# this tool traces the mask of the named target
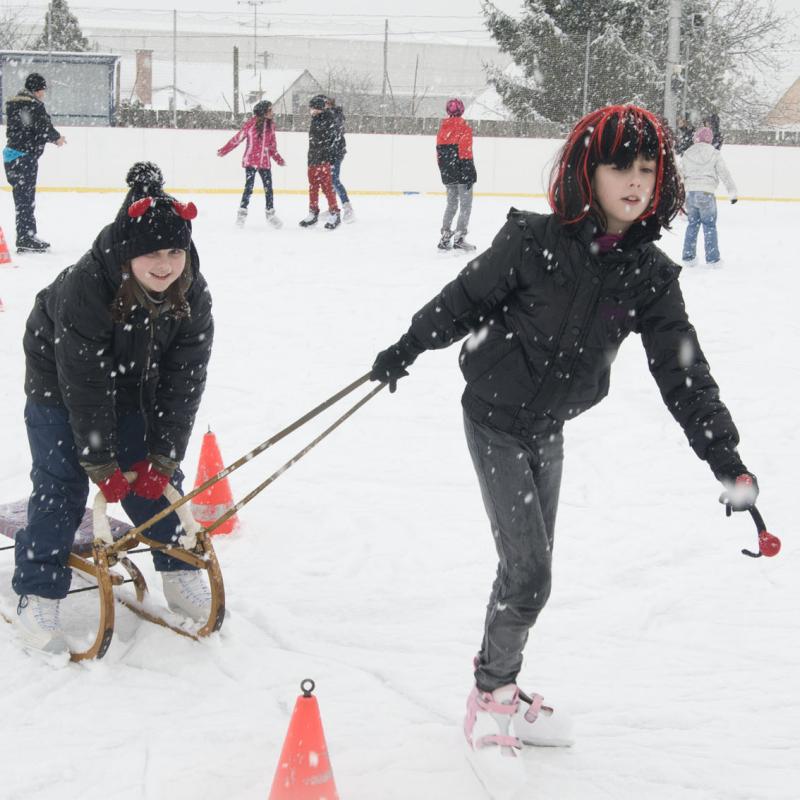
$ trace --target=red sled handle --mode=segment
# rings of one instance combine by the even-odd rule
[[[767,531],[766,526],[762,517],[757,508],[753,506],[749,510],[755,524],[758,536],[758,553],[753,552],[746,548],[742,549],[742,554],[753,558],[757,558],[762,556],[773,557],[779,553],[781,548],[781,543],[780,539]],[[726,513],[730,516],[730,506],[726,505]]]

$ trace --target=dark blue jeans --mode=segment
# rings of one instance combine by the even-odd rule
[[[334,189],[343,204],[349,202],[349,198],[346,190],[339,177],[343,158],[341,158],[332,162],[332,181]]]
[[[464,422],[468,447],[477,473],[483,500],[490,522],[498,557],[498,567],[486,612],[484,634],[475,675],[478,688],[487,692],[514,682],[522,666],[522,655],[530,630],[548,599],[551,587],[551,565],[555,522],[563,465],[563,435],[561,425],[543,424],[541,430],[523,439],[497,430],[474,420],[465,413]]]
[[[37,404],[28,399],[25,409],[25,420],[32,458],[31,476],[33,488],[28,507],[28,525],[16,534],[15,560],[16,566],[11,585],[17,594],[30,594],[56,599],[65,597],[71,583],[71,571],[67,564],[74,537],[83,515],[89,491],[89,480],[79,462],[66,408]],[[118,461],[123,472],[147,455],[144,416],[138,412],[118,416]],[[140,524],[169,504],[163,497],[156,501],[148,500],[131,493],[121,504],[134,524]],[[177,515],[171,514],[149,529],[147,536],[161,542],[175,542],[182,533]],[[169,571],[190,569],[188,565],[161,552],[153,552],[155,570]],[[178,470],[170,481],[180,490],[183,474]]]
[[[256,172],[259,174],[264,188],[266,200],[266,210],[272,210],[274,201],[271,169],[258,169],[254,167],[245,167],[246,174],[245,185],[242,197],[240,203],[240,208],[248,208],[250,199],[253,192]]]
[[[30,155],[24,155],[4,164],[7,179],[12,188],[12,194],[15,206],[16,226],[16,236],[17,242],[23,242],[37,233],[37,227],[35,219],[35,200],[38,171],[38,159]]]

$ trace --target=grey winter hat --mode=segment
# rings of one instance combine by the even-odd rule
[[[31,73],[26,77],[24,86],[27,91],[31,92],[35,92],[47,89],[47,84],[45,78],[38,73]]]

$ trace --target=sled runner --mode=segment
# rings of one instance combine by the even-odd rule
[[[71,651],[71,661],[102,658],[108,649],[114,633],[115,599],[143,619],[169,628],[178,634],[198,640],[221,628],[225,613],[224,585],[220,568],[208,533],[195,521],[185,504],[176,509],[184,532],[176,545],[167,545],[148,538],[128,524],[107,516],[107,505],[102,493],[98,492],[92,508],[86,510],[76,536],[67,564],[91,585],[71,590],[70,594],[97,589],[99,597],[99,624],[94,641],[87,649]],[[151,550],[167,550],[171,557],[207,572],[212,599],[208,620],[197,630],[181,627],[156,613],[147,602],[148,588],[142,573],[128,556],[131,552],[147,552]],[[27,500],[23,500],[0,507],[0,532],[12,539],[27,523]],[[168,484],[163,494],[171,504],[182,498],[173,486]],[[114,589],[128,583],[133,584],[135,600],[119,593],[115,594]],[[127,577],[113,568],[119,567],[127,573]],[[6,614],[2,614],[8,623],[12,621]]]

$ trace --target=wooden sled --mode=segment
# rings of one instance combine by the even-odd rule
[[[99,491],[91,509],[87,509],[76,536],[67,564],[93,585],[82,589],[73,589],[71,593],[97,589],[99,597],[99,626],[94,642],[86,650],[70,652],[71,661],[103,658],[113,638],[115,617],[115,599],[143,619],[168,628],[181,635],[198,640],[220,629],[225,617],[225,599],[223,579],[210,536],[195,520],[186,504],[176,509],[184,534],[179,538],[178,545],[166,545],[134,532],[130,525],[108,517],[106,500]],[[189,630],[173,624],[145,607],[148,588],[142,573],[128,556],[129,552],[145,552],[159,549],[188,565],[207,571],[211,595],[211,605],[208,618],[197,630]],[[17,531],[27,525],[27,500],[0,507],[0,532],[13,539]],[[132,582],[135,591],[136,601],[114,593],[114,588]],[[163,494],[171,504],[181,497],[172,485],[168,484]],[[113,570],[120,566],[128,577]],[[134,550],[141,545],[145,550]]]

